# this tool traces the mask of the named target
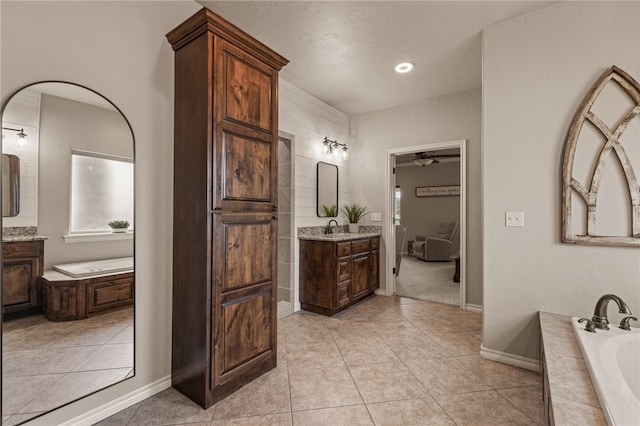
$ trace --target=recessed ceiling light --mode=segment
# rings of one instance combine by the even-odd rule
[[[394,67],[395,71],[399,73],[406,73],[411,71],[414,67],[414,63],[410,62],[401,62]]]

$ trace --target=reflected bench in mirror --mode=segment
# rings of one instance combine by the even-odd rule
[[[42,312],[49,321],[66,321],[83,319],[94,313],[133,304],[134,296],[134,286],[133,257],[118,259],[111,259],[89,262],[83,262],[65,265],[54,265],[54,270],[45,272],[41,279],[42,297]]]

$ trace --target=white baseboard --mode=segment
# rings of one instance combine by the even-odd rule
[[[539,361],[537,360],[503,352],[485,348],[482,344],[480,354],[483,358],[518,367],[538,372],[540,371]]]
[[[63,426],[90,426],[143,400],[170,387],[171,387],[171,376],[167,376],[140,388],[129,393],[69,420],[59,425]]]
[[[479,313],[483,313],[483,306],[479,305],[469,304],[467,302],[465,309],[472,312]]]
[[[390,296],[390,295],[386,289],[379,289],[375,290],[375,292],[376,295],[386,296]]]

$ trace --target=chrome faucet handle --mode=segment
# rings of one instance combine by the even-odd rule
[[[627,316],[622,319],[620,323],[619,328],[630,332],[631,328],[629,324],[631,320],[635,321],[639,320],[634,316]]]
[[[585,330],[589,332],[594,333],[596,332],[596,327],[594,321],[591,320],[587,318],[580,318],[578,321],[578,323],[586,322],[584,331]]]

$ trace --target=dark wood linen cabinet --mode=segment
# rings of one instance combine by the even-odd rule
[[[278,110],[278,71],[289,61],[204,7],[166,36],[175,51],[174,205],[173,258],[172,383],[175,388],[205,408],[276,366],[277,172]]]

